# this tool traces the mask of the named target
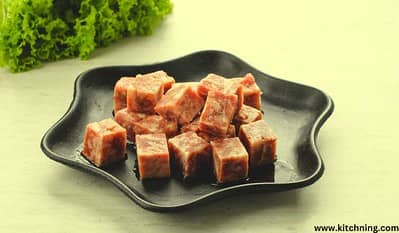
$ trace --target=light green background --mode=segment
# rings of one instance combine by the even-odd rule
[[[174,0],[174,11],[151,37],[129,38],[104,49],[99,49],[88,62],[74,59],[48,64],[39,69],[19,74],[11,74],[5,69],[0,70],[0,232],[28,232],[32,233],[65,232],[195,232],[313,232],[313,224],[398,224],[398,187],[399,139],[398,135],[399,67],[399,1],[244,1],[190,1]],[[215,49],[228,51],[240,57],[264,72],[281,78],[314,86],[327,92],[335,100],[336,110],[319,133],[318,145],[326,167],[323,177],[316,183],[303,189],[280,193],[262,193],[238,195],[183,212],[163,214],[150,212],[139,207],[113,186],[100,178],[67,167],[46,158],[39,148],[40,139],[47,129],[62,116],[71,102],[75,77],[81,72],[95,66],[130,64],[144,64],[167,60],[202,49]]]

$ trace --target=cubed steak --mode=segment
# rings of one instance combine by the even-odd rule
[[[114,113],[124,108],[126,108],[127,104],[127,90],[130,85],[135,81],[135,78],[133,77],[123,77],[117,81],[114,88],[114,94],[113,98],[114,108]]]
[[[217,139],[224,138],[236,137],[236,129],[235,125],[231,124],[229,125],[228,130],[226,135],[222,135],[216,136],[199,130],[199,117],[195,119],[190,123],[185,125],[180,129],[180,133],[189,132],[191,131],[197,133],[198,137],[199,136],[208,142],[212,141]]]
[[[142,113],[131,112],[127,111],[127,108],[126,108],[119,110],[115,115],[115,121],[124,128],[126,129],[127,135],[127,139],[132,142],[133,142],[135,137],[134,128],[134,124],[140,121],[149,116],[148,114]]]
[[[90,161],[96,166],[101,167],[109,165],[113,163],[121,161],[126,159],[126,130],[117,123],[111,119],[106,119],[101,121],[88,124],[85,131],[82,154]]]
[[[196,93],[190,85],[174,85],[161,99],[154,108],[157,113],[165,118],[177,120],[179,125],[183,125],[188,123],[192,121],[202,108],[204,104],[204,100]]]
[[[165,134],[147,134],[143,135],[136,135],[137,160],[138,162],[139,177],[142,179],[155,178],[165,178],[170,177],[170,159],[167,141]]]
[[[234,125],[232,124],[230,124],[228,128],[227,134],[226,135],[222,135],[216,136],[205,132],[199,131],[197,132],[198,136],[202,137],[205,140],[209,142],[211,141],[220,139],[225,138],[229,138],[236,137],[236,129]]]
[[[242,107],[244,103],[244,93],[243,91],[244,89],[242,85],[238,83],[234,82],[230,78],[227,86],[225,90],[226,93],[231,94],[236,94],[237,96],[237,111],[239,111]]]
[[[240,78],[234,78],[233,80],[238,83],[242,85],[243,87],[244,105],[248,105],[260,110],[261,108],[261,97],[262,93],[255,81],[255,77],[250,73],[247,73],[244,77]]]
[[[276,150],[277,138],[276,136],[266,122],[261,120],[247,124],[241,125],[239,132],[239,137],[245,146],[249,154],[249,161],[250,167],[258,167],[272,163],[276,160]]]
[[[242,180],[248,176],[248,154],[245,148],[237,137],[229,138],[217,140],[211,142],[212,152],[214,164],[214,170],[218,183],[223,183]]]
[[[198,88],[200,84],[199,82],[180,82],[178,83],[174,83],[173,86],[174,87],[181,85],[190,86],[196,94],[200,96],[202,95],[199,95]]]
[[[234,115],[236,111],[237,103],[237,95],[229,94],[218,91],[209,91],[207,99],[205,104],[204,109],[200,117],[199,126],[199,130],[217,136],[221,136],[226,135],[230,124]]]
[[[239,110],[235,116],[233,121],[238,130],[242,124],[246,124],[257,121],[263,119],[263,116],[261,111],[253,107],[247,105],[243,105],[241,109]]]
[[[243,86],[239,83],[238,82],[231,79],[226,79],[225,77],[211,73],[201,80],[199,84],[197,89],[199,94],[204,97],[206,97],[207,96],[209,91],[219,91],[228,94],[236,94],[238,99],[237,100],[237,110],[239,110],[243,104],[244,100],[243,91]]]
[[[164,92],[168,91],[172,86],[175,82],[175,79],[167,74],[165,71],[161,70],[150,73],[143,74],[139,74],[135,77],[143,76],[146,77],[151,76],[157,78],[161,80],[163,84]]]
[[[184,125],[180,128],[180,132],[183,133],[191,131],[197,133],[199,132],[199,117],[196,117],[193,121],[189,123]]]
[[[207,96],[209,91],[212,90],[218,90],[223,92],[224,86],[225,88],[225,83],[229,81],[222,76],[216,74],[210,73],[200,81],[200,83],[198,87],[198,93],[202,96]]]
[[[129,86],[127,90],[127,105],[128,111],[133,112],[154,113],[154,107],[161,98],[163,94],[163,84],[162,80],[158,78],[153,76],[148,76],[142,75],[136,77],[132,85]]]
[[[182,173],[184,178],[189,177],[198,177],[202,175],[207,175],[211,174],[212,160],[210,148],[210,144],[200,137],[194,132],[190,131],[179,135],[168,140],[168,145],[174,162]]]
[[[178,133],[178,129],[177,122],[173,120],[166,119],[161,116],[157,115],[151,115],[146,117],[140,121],[134,123],[134,131],[135,135],[144,134],[165,133],[166,137],[169,138],[174,136]]]

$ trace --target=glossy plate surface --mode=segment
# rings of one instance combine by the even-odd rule
[[[138,66],[118,66],[97,68],[84,72],[76,79],[73,100],[65,115],[46,132],[42,139],[41,146],[43,151],[49,158],[70,166],[94,173],[108,180],[139,205],[145,208],[155,211],[169,211],[181,209],[238,192],[249,192],[257,190],[280,191],[306,186],[311,184],[321,177],[324,167],[315,142],[319,129],[331,114],[334,108],[333,102],[330,97],[320,90],[310,87],[272,77],[259,71],[233,55],[219,51],[201,51],[173,60],[157,64]],[[80,151],[85,127],[88,123],[112,117],[113,99],[113,86],[121,76],[134,76],[139,73],[147,73],[162,69],[175,78],[177,82],[199,80],[209,73],[214,73],[229,77],[241,76],[251,71],[257,79],[257,83],[263,92],[262,100],[264,119],[273,129],[278,137],[278,159],[273,166],[268,167],[263,174],[258,174],[255,179],[239,183],[222,186],[215,185],[209,180],[191,183],[185,183],[181,180],[176,178],[143,182],[137,179],[134,170],[136,156],[133,148],[129,147],[127,160],[115,166],[109,168],[101,169],[95,167],[80,155]]]

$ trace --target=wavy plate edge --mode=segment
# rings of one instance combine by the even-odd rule
[[[314,87],[282,79],[271,76],[255,68],[240,58],[228,52],[217,50],[202,50],[185,55],[180,57],[157,63],[141,65],[107,66],[92,68],[80,74],[76,79],[74,85],[74,91],[72,101],[67,110],[61,118],[48,129],[42,138],[40,143],[40,147],[44,154],[51,159],[74,168],[85,170],[103,177],[124,193],[137,204],[143,208],[154,211],[161,212],[181,210],[211,200],[221,197],[221,193],[233,194],[236,191],[243,190],[261,190],[280,191],[294,189],[310,185],[317,181],[324,174],[324,164],[316,143],[317,137],[321,127],[331,115],[333,113],[335,106],[331,97],[323,91]],[[323,94],[327,101],[327,104],[321,114],[318,115],[311,129],[309,137],[312,150],[315,154],[320,165],[313,174],[304,179],[292,182],[280,183],[265,183],[263,182],[242,184],[223,188],[219,190],[209,193],[198,198],[185,203],[172,206],[163,206],[145,200],[117,178],[108,173],[103,170],[93,166],[87,166],[74,160],[66,159],[51,150],[48,145],[49,136],[76,108],[80,99],[80,84],[85,74],[101,68],[126,67],[138,67],[158,65],[178,61],[193,56],[197,56],[204,53],[218,53],[231,57],[252,69],[270,78],[309,88],[317,91]]]

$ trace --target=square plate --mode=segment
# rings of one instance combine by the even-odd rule
[[[49,158],[75,168],[94,173],[108,180],[143,208],[155,211],[169,211],[182,209],[239,192],[249,192],[257,190],[280,191],[306,186],[311,184],[321,177],[324,167],[315,142],[319,130],[322,125],[333,112],[334,106],[332,99],[322,91],[311,87],[275,78],[259,71],[235,56],[226,52],[216,51],[201,51],[177,59],[156,64],[139,66],[117,66],[96,68],[83,73],[76,79],[73,100],[65,115],[52,126],[44,135],[41,142],[41,149]],[[198,81],[209,73],[214,73],[229,77],[242,76],[251,71],[257,79],[257,83],[263,92],[262,103],[264,118],[271,126],[278,137],[277,156],[278,160],[256,179],[250,179],[244,182],[220,186],[214,184],[208,180],[191,183],[187,183],[175,178],[164,180],[152,180],[143,182],[137,179],[134,169],[136,156],[133,148],[129,148],[127,160],[115,166],[102,169],[96,167],[87,161],[80,153],[85,127],[88,123],[112,117],[113,101],[113,88],[117,80],[123,76],[134,76],[139,73],[147,73],[158,70],[163,70],[175,78],[177,82],[186,81]]]

